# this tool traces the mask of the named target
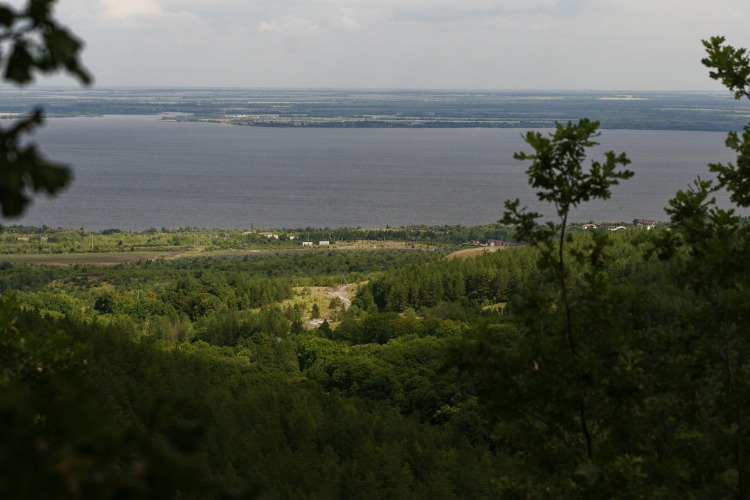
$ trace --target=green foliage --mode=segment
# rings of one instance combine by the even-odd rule
[[[30,416],[40,411],[60,429],[42,455],[21,435],[4,434],[4,450],[14,450],[0,474],[0,479],[9,479],[8,473],[22,471],[23,483],[1,483],[19,488],[24,484],[33,497],[38,491],[67,492],[67,479],[81,487],[82,494],[104,498],[126,496],[163,498],[178,495],[213,498],[232,490],[284,498],[353,497],[364,487],[373,498],[394,497],[430,498],[491,497],[498,466],[482,442],[469,443],[456,426],[476,424],[469,402],[462,411],[470,385],[456,372],[439,377],[440,352],[433,339],[413,339],[375,351],[344,355],[341,345],[318,337],[302,336],[292,352],[295,368],[277,367],[249,344],[235,348],[211,346],[205,343],[134,342],[138,335],[126,325],[105,326],[76,321],[50,320],[27,313],[19,327],[45,332],[64,325],[74,339],[87,341],[94,349],[87,368],[85,395],[62,391],[65,399],[37,400]],[[12,410],[14,429],[33,424],[20,411]],[[453,408],[442,412],[440,426],[427,423],[437,409]],[[58,467],[58,457],[65,458],[71,469]],[[37,439],[39,431],[30,430],[29,440]],[[270,346],[284,345],[275,339],[267,339]],[[407,397],[400,396],[402,385],[409,389]],[[442,378],[439,384],[430,384],[430,377]]]
[[[84,44],[52,17],[52,7],[55,0],[30,0],[22,10],[6,5],[0,5],[0,42],[5,44],[0,63],[4,68],[3,80],[22,85],[32,82],[37,73],[45,74],[60,70],[64,70],[85,84],[91,83],[91,77],[79,62],[79,54]],[[48,161],[38,152],[36,146],[23,138],[44,122],[41,110],[36,109],[26,118],[21,119],[14,126],[0,131],[0,205],[4,217],[21,215],[30,200],[28,190],[54,194],[67,185],[71,178],[70,170],[62,165]]]
[[[169,498],[179,491],[188,491],[196,496],[221,490],[203,478],[205,473],[184,457],[184,453],[193,448],[201,430],[194,424],[176,425],[164,432],[124,431],[113,425],[107,413],[103,414],[96,395],[78,381],[55,378],[45,390],[30,392],[16,386],[0,389],[0,436],[2,443],[0,493],[6,498]]]
[[[2,348],[0,395],[0,494],[7,498],[116,497],[163,498],[183,489],[196,493],[221,490],[201,475],[185,454],[194,448],[202,432],[196,422],[174,422],[160,428],[162,416],[154,412],[152,420],[144,421],[145,427],[126,429],[113,423],[110,412],[102,412],[101,400],[88,383],[96,353],[89,344],[80,342],[80,326],[67,321],[66,326],[78,331],[73,334],[65,332],[60,323],[20,310],[13,297],[6,297],[0,305],[0,344]]]
[[[26,330],[18,326],[19,303],[14,295],[6,295],[0,302],[0,369],[0,387],[20,382],[33,384],[40,380],[45,380],[56,374],[77,374],[84,368],[89,352],[87,346],[72,342],[68,335],[62,330],[38,332]]]
[[[610,188],[620,180],[632,177],[633,172],[627,170],[617,171],[618,164],[624,166],[630,163],[624,153],[617,155],[612,152],[605,153],[605,163],[593,161],[587,173],[583,168],[587,148],[598,145],[593,139],[598,135],[599,123],[584,119],[575,124],[569,122],[565,125],[557,123],[555,132],[548,138],[543,136],[541,132],[528,132],[524,139],[535,151],[531,154],[523,152],[513,155],[517,160],[532,160],[528,169],[529,183],[532,187],[540,189],[537,193],[538,199],[554,204],[557,214],[565,223],[571,209],[586,201],[593,199],[607,199],[611,196]],[[507,223],[517,226],[517,230],[525,230],[526,217],[522,221],[506,218]],[[518,214],[510,207],[518,207],[518,200],[505,203],[512,216]]]
[[[556,124],[556,130],[548,138],[537,132],[528,132],[524,140],[535,150],[532,154],[522,152],[514,155],[517,160],[532,160],[527,172],[530,185],[538,190],[537,197],[541,200],[553,204],[560,221],[559,227],[550,222],[540,229],[537,220],[541,216],[536,213],[527,213],[520,207],[520,200],[507,201],[502,222],[516,227],[516,237],[521,241],[533,244],[542,250],[540,265],[558,274],[556,281],[563,284],[565,277],[564,246],[568,220],[571,210],[583,202],[593,199],[609,199],[611,193],[610,188],[621,180],[631,178],[634,172],[627,170],[617,170],[619,166],[626,166],[631,162],[624,153],[616,155],[612,151],[605,153],[605,162],[592,161],[588,171],[584,171],[585,150],[599,144],[593,140],[598,134],[598,123],[584,119],[575,124],[569,122],[565,125]]]
[[[523,283],[536,280],[538,275],[535,265],[535,254],[525,249],[511,249],[484,255],[474,259],[455,259],[437,262],[426,266],[403,266],[393,269],[377,279],[371,280],[370,284],[362,289],[354,303],[366,311],[373,304],[381,311],[401,312],[409,308],[416,310],[435,307],[445,302],[455,303],[467,299],[479,303],[487,302],[494,303],[507,300]]]
[[[713,79],[718,80],[728,89],[734,93],[736,100],[744,96],[750,98],[750,58],[745,48],[735,48],[725,44],[725,37],[716,36],[702,42],[708,55],[700,61],[711,70],[708,75]]]
[[[656,251],[673,265],[673,277],[687,288],[692,305],[679,329],[679,341],[674,350],[674,358],[681,361],[675,365],[691,375],[690,388],[678,392],[684,403],[691,410],[684,425],[694,434],[691,445],[712,457],[693,455],[693,473],[705,481],[704,489],[709,495],[742,498],[750,496],[750,468],[746,449],[749,437],[750,377],[750,344],[745,334],[750,326],[746,293],[750,285],[750,269],[746,255],[750,248],[750,227],[731,209],[719,208],[713,195],[719,188],[728,191],[733,202],[742,209],[750,205],[750,124],[741,135],[730,133],[726,145],[737,153],[736,164],[714,164],[709,167],[718,176],[716,181],[698,180],[688,189],[677,193],[667,210],[671,218],[671,231],[655,240]],[[746,50],[725,46],[723,37],[714,37],[704,43],[708,56],[702,61],[711,71],[711,77],[721,81],[737,98],[750,97],[750,64]]]
[[[475,328],[453,352],[454,362],[479,378],[478,394],[494,425],[493,436],[508,462],[499,490],[511,497],[644,498],[749,498],[750,469],[747,457],[750,399],[748,321],[747,291],[750,287],[750,228],[733,210],[718,207],[713,193],[724,188],[739,207],[748,207],[748,131],[730,134],[726,145],[737,153],[736,163],[710,165],[718,180],[697,180],[689,189],[679,192],[669,204],[670,229],[656,233],[647,244],[658,259],[637,259],[635,271],[620,263],[623,257],[631,259],[605,232],[572,238],[565,235],[569,209],[588,199],[609,197],[609,187],[632,174],[615,168],[627,164],[626,156],[607,153],[605,162],[586,173],[581,169],[585,148],[592,145],[593,123],[559,126],[549,140],[533,132],[526,137],[536,153],[516,155],[531,160],[530,183],[539,189],[539,198],[554,203],[561,223],[538,226],[537,215],[520,210],[518,201],[508,203],[504,222],[516,224],[519,239],[536,245],[544,281],[511,298],[508,310],[513,328],[488,325]],[[711,76],[722,81],[738,97],[748,96],[750,70],[745,50],[724,46],[724,38],[714,38],[706,45]]]
[[[734,92],[735,99],[750,98],[750,59],[745,48],[738,49],[725,44],[725,37],[713,37],[704,43],[708,56],[701,61],[706,67],[714,69],[709,73],[711,78],[721,81],[729,90]],[[729,133],[725,145],[736,152],[737,158],[736,164],[730,163],[726,165],[719,163],[710,165],[711,171],[717,174],[718,182],[718,187],[730,191],[731,200],[740,207],[750,207],[750,124],[746,124],[741,135],[736,132]],[[697,186],[697,192],[710,192],[709,186]]]
[[[583,120],[576,124],[559,125],[549,138],[533,132],[525,136],[534,153],[517,153],[516,159],[532,161],[527,174],[540,200],[553,203],[560,222],[538,225],[539,215],[520,209],[518,200],[507,202],[503,222],[515,225],[517,238],[536,247],[542,279],[531,287],[526,286],[510,305],[518,330],[496,330],[489,326],[478,327],[465,345],[454,354],[456,362],[483,380],[481,393],[489,404],[495,425],[495,435],[512,460],[513,472],[505,485],[506,493],[520,496],[597,497],[616,491],[627,497],[640,497],[652,488],[651,480],[661,472],[645,450],[649,446],[639,431],[648,412],[647,378],[643,368],[637,294],[626,287],[613,287],[609,235],[599,231],[574,239],[566,234],[570,211],[584,201],[609,198],[611,186],[634,175],[630,171],[617,169],[630,163],[624,154],[605,153],[605,162],[592,162],[588,170],[583,169],[587,149],[594,146],[598,123]]]
[[[22,120],[9,129],[0,130],[0,203],[4,217],[20,215],[31,199],[26,193],[27,189],[37,192],[43,191],[51,195],[56,193],[68,184],[71,178],[70,170],[62,165],[48,161],[41,156],[34,144],[29,144],[22,137],[30,133],[43,122],[41,111],[35,110],[31,116]]]

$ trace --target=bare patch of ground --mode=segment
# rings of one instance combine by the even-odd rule
[[[475,247],[454,252],[445,256],[445,260],[451,260],[455,258],[465,259],[470,258],[474,258],[487,253],[495,252],[504,247]]]
[[[337,318],[340,311],[348,309],[351,305],[352,298],[356,291],[363,283],[354,283],[329,287],[295,287],[295,297],[287,303],[303,304],[308,315],[310,313],[313,304],[317,304],[320,312],[320,318],[311,318],[306,321],[304,325],[306,329],[317,329],[326,319],[333,328],[338,324]],[[337,298],[341,305],[339,307],[331,308],[331,300]]]
[[[329,289],[324,292],[327,297],[334,298],[338,298],[341,302],[344,310],[348,309],[351,305],[350,292],[352,285],[338,285],[340,286],[333,287]]]

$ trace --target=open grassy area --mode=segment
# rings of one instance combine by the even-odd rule
[[[494,252],[504,247],[476,247],[472,248],[461,250],[448,254],[445,258],[447,260],[451,260],[456,258],[463,259],[472,258],[477,257],[485,253],[490,252]]]
[[[163,251],[149,250],[98,252],[66,253],[0,253],[0,261],[19,263],[43,265],[111,265],[158,259],[171,260],[204,257],[216,258],[233,257],[240,257],[248,255],[270,255],[278,253],[278,249],[244,249],[210,250],[201,248]],[[337,252],[379,250],[404,250],[425,251],[433,248],[427,245],[414,246],[404,242],[358,242],[357,244],[307,248],[286,248],[283,252]]]
[[[338,326],[338,314],[349,307],[351,300],[356,294],[359,288],[367,283],[365,281],[360,283],[344,284],[333,287],[322,287],[310,286],[294,288],[294,297],[281,303],[282,307],[300,304],[304,310],[305,324],[307,328],[316,328],[326,319],[332,327]],[[311,318],[313,304],[317,304],[320,313],[318,318]]]
[[[149,231],[141,233],[119,232],[106,232],[96,233],[85,231],[15,227],[6,229],[0,236],[0,261],[45,265],[74,265],[78,264],[109,265],[159,259],[171,260],[200,257],[240,257],[252,254],[271,254],[282,251],[316,252],[378,250],[432,250],[435,246],[407,241],[375,240],[354,240],[322,246],[317,244],[311,247],[301,247],[300,242],[293,240],[280,241],[263,233],[250,233],[238,231],[207,230],[185,231]]]
[[[72,253],[64,254],[60,253],[48,254],[0,254],[0,261],[4,261],[14,263],[37,264],[42,265],[81,265],[85,264],[102,265],[112,265],[139,261],[142,260],[153,260],[159,258],[165,258],[177,256],[177,252],[141,251],[135,251],[131,252],[106,252]]]

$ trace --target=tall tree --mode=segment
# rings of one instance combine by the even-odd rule
[[[636,356],[632,321],[628,313],[629,296],[613,290],[607,273],[609,236],[601,231],[575,244],[567,232],[571,211],[582,203],[596,199],[607,200],[611,195],[611,188],[634,174],[625,168],[630,162],[624,153],[605,152],[603,161],[593,161],[585,167],[587,149],[597,145],[598,123],[584,119],[576,124],[559,124],[548,138],[537,132],[529,132],[524,139],[535,151],[515,154],[515,159],[532,161],[527,171],[530,185],[538,190],[537,197],[554,205],[558,221],[539,225],[540,215],[520,209],[520,200],[507,201],[503,222],[515,226],[517,239],[539,248],[538,264],[543,273],[542,283],[526,290],[511,307],[524,333],[504,356],[506,365],[497,382],[508,390],[499,405],[505,415],[513,421],[512,432],[504,437],[528,470],[533,471],[526,487],[534,488],[540,477],[547,477],[544,488],[559,495],[593,495],[605,492],[617,483],[625,485],[630,492],[641,488],[639,450],[632,448],[633,428],[641,413],[643,380],[640,370],[631,370]]]
[[[679,293],[684,305],[678,320],[660,324],[642,313],[641,294],[653,294],[653,284],[614,286],[607,274],[609,236],[600,232],[575,241],[566,236],[568,216],[577,203],[609,196],[611,186],[633,174],[616,168],[627,165],[627,157],[606,152],[604,163],[593,162],[588,173],[582,169],[586,148],[592,146],[597,124],[584,120],[577,124],[559,125],[549,138],[533,132],[525,136],[534,153],[517,153],[516,158],[532,161],[528,171],[531,186],[539,189],[538,198],[554,204],[559,222],[539,225],[539,215],[520,209],[518,200],[507,203],[503,222],[515,225],[518,238],[537,247],[544,280],[527,289],[509,308],[518,328],[496,333],[478,330],[457,354],[459,364],[479,374],[494,417],[498,443],[511,457],[505,491],[520,496],[608,497],[641,498],[692,496],[700,498],[748,498],[750,494],[750,336],[750,303],[747,299],[750,288],[750,226],[731,208],[718,207],[714,193],[726,189],[737,208],[750,207],[750,125],[728,135],[726,145],[737,154],[736,162],[710,164],[715,180],[700,179],[669,201],[670,229],[652,238],[660,262],[661,293]],[[750,60],[746,50],[727,45],[722,37],[703,41],[708,55],[703,62],[737,99],[750,98]]]
[[[669,203],[670,231],[659,235],[656,246],[662,257],[671,259],[676,268],[676,279],[685,284],[693,296],[695,307],[688,313],[682,329],[681,355],[690,360],[691,364],[685,368],[694,374],[693,386],[680,396],[692,399],[696,410],[690,421],[700,439],[697,444],[703,451],[703,459],[695,462],[695,476],[702,476],[712,494],[745,499],[750,497],[750,459],[748,447],[750,436],[750,305],[748,298],[750,284],[750,226],[740,218],[733,208],[718,207],[714,194],[719,190],[726,190],[737,208],[744,209],[750,208],[750,123],[740,132],[730,132],[725,144],[737,154],[736,162],[710,164],[710,171],[716,175],[715,180],[697,179],[691,187],[678,193]],[[728,46],[722,36],[703,41],[707,55],[701,62],[710,69],[711,78],[721,81],[734,95],[735,99],[750,98],[750,60],[746,49]]]

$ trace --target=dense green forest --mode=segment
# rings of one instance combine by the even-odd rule
[[[405,244],[398,248],[293,250],[291,238],[201,230],[131,233],[14,228],[3,229],[0,289],[0,497],[13,498],[749,498],[750,360],[748,293],[750,286],[750,226],[731,209],[717,207],[712,194],[723,188],[739,210],[750,206],[750,125],[728,136],[726,145],[737,153],[736,163],[710,165],[713,180],[698,180],[669,201],[669,227],[574,230],[567,222],[571,210],[583,202],[609,198],[611,187],[633,176],[626,153],[605,152],[599,160],[587,160],[588,150],[596,145],[599,123],[585,119],[558,125],[551,134],[527,133],[527,150],[518,154],[540,199],[553,204],[558,218],[547,222],[510,200],[498,227],[400,229],[376,234]],[[52,0],[35,0],[23,11],[0,5],[0,20],[8,46],[7,80],[27,84],[35,73],[64,68],[85,83],[89,76],[77,61],[80,42],[50,17]],[[1,135],[0,202],[4,215],[21,214],[33,191],[56,192],[70,181],[67,168],[48,162],[19,137],[40,123],[42,114],[35,113]],[[705,41],[704,65],[739,99],[750,98],[750,57],[718,37]],[[30,263],[18,255],[96,252],[122,254],[146,245],[159,252],[187,246],[202,253],[170,259],[144,255],[123,263]],[[447,255],[447,243],[489,235],[488,231],[512,232],[519,247]],[[254,245],[274,247],[253,255]]]
[[[545,251],[532,245],[452,259],[430,250],[326,251],[305,254],[205,257],[169,261],[149,260],[113,265],[2,264],[3,395],[0,416],[4,419],[3,492],[6,497],[153,496],[295,498],[405,497],[472,498],[602,495],[620,486],[624,496],[645,496],[663,487],[665,497],[691,492],[703,497],[732,496],[733,447],[720,446],[734,430],[722,422],[714,390],[721,381],[714,366],[702,365],[694,354],[695,322],[690,318],[703,307],[701,296],[679,277],[680,261],[657,253],[653,230],[635,229],[581,233],[566,244],[566,252],[583,254],[606,236],[606,264],[595,273],[599,289],[592,290],[592,273],[585,262],[573,264],[567,274],[579,341],[586,346],[587,384],[601,457],[586,460],[574,417],[565,410],[578,391],[571,387],[571,362],[557,336],[540,342],[534,334],[558,332],[559,292],[539,262]],[[342,273],[361,280],[353,285],[351,307],[306,299],[314,287],[337,288]],[[310,328],[315,303],[326,317],[325,323]]]
[[[2,263],[4,380],[8,390],[4,415],[9,449],[3,469],[11,474],[2,485],[9,496],[42,496],[76,487],[87,495],[150,495],[155,491],[180,491],[190,496],[233,494],[278,498],[347,498],[367,492],[373,497],[494,497],[503,491],[502,481],[507,460],[480,401],[483,378],[452,365],[449,358],[480,330],[510,341],[518,334],[518,326],[504,306],[521,290],[543,280],[536,263],[538,250],[521,246],[468,258],[447,259],[443,253],[427,250],[324,251],[164,260],[146,260],[113,266]],[[649,231],[634,228],[614,235],[612,278],[626,283],[645,261],[636,243]],[[313,316],[313,303],[305,300],[308,288],[335,287],[342,274],[359,281],[350,307],[320,303],[327,323],[312,329],[305,323]],[[44,415],[44,422],[24,420],[31,415]],[[43,449],[28,446],[44,441]]]

